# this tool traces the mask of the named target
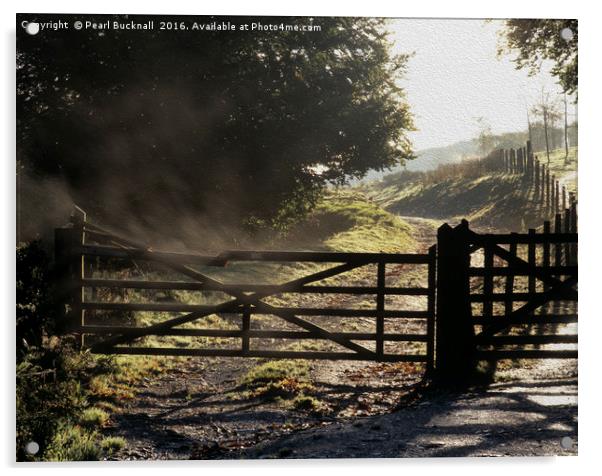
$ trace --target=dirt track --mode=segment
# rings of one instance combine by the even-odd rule
[[[539,370],[531,369],[533,377],[494,384],[487,388],[460,393],[435,394],[421,399],[394,413],[300,432],[242,452],[236,456],[248,458],[340,458],[359,457],[366,458],[468,456],[522,456],[573,455],[577,453],[577,379],[570,367],[564,369],[563,376],[547,377]],[[569,436],[575,444],[571,448],[561,446],[562,438]]]
[[[225,359],[207,367],[195,359],[143,390],[133,406],[115,418],[115,425],[109,432],[127,437],[128,447],[118,455],[118,459],[309,458],[479,456],[576,454],[576,446],[567,449],[559,445],[565,435],[577,440],[577,370],[568,362],[550,361],[532,368],[507,370],[501,373],[502,382],[464,392],[431,392],[420,389],[414,392],[417,376],[398,371],[382,378],[382,364],[359,364],[356,372],[338,368],[332,363],[314,366],[314,372],[324,377],[318,384],[325,401],[337,402],[342,410],[338,418],[290,410],[275,402],[256,399],[231,402],[225,395],[234,385],[235,376],[244,369],[235,365],[243,361]]]

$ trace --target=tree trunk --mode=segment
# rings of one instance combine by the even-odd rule
[[[532,129],[532,128],[530,120],[529,111],[527,107],[526,113],[527,112],[528,130],[528,138],[531,143],[532,144],[533,144]]]
[[[564,93],[564,133],[565,155],[565,164],[568,163],[569,159],[568,132],[568,121],[567,102],[566,93]]]
[[[546,149],[547,163],[549,166],[550,162],[550,151],[549,147],[548,128],[547,115],[547,111],[544,107],[543,113],[544,131]]]

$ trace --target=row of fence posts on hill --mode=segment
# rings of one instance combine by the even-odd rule
[[[527,182],[533,186],[533,199],[540,203],[544,217],[556,217],[560,214],[575,215],[576,201],[575,193],[567,191],[566,187],[560,183],[547,164],[542,163],[532,151],[531,142],[527,141],[526,146],[514,149],[502,149],[498,151],[502,160],[497,162],[502,168],[504,172],[511,174],[522,175]],[[573,210],[567,214],[566,209]],[[561,221],[566,221],[571,218],[565,218]]]
[[[574,192],[568,192],[565,186],[560,184],[555,175],[550,173],[548,165],[540,162],[532,150],[531,142],[527,141],[526,146],[514,149],[503,149],[499,151],[504,172],[511,174],[518,174],[523,176],[529,184],[533,185],[533,198],[541,204],[544,217],[552,219],[543,221],[542,232],[547,234],[552,233],[577,233],[577,201]],[[577,260],[577,255],[576,245],[566,245],[566,250],[558,244],[555,248],[554,255],[555,265],[561,265],[575,264]],[[550,262],[549,250],[544,249],[544,262]],[[529,233],[537,233],[537,229],[530,229]]]

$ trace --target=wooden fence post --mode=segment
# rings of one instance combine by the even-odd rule
[[[84,289],[81,284],[84,277],[85,265],[83,256],[78,250],[84,243],[85,238],[83,228],[86,217],[83,211],[77,208],[71,218],[72,227],[55,229],[55,272],[58,285],[57,291],[60,302],[65,303],[67,311],[64,321],[58,324],[60,332],[81,333],[80,328],[84,323],[84,312],[82,305],[84,298]],[[78,340],[79,345],[83,345],[83,335]]]
[[[250,349],[250,336],[251,314],[251,307],[248,303],[243,305],[242,322],[242,346],[241,350],[243,355],[247,355]]]
[[[83,304],[85,295],[83,285],[83,280],[85,276],[85,259],[83,254],[77,249],[82,247],[85,243],[84,225],[86,221],[86,213],[78,207],[74,207],[71,219],[74,232],[73,237],[74,241],[73,246],[75,248],[73,256],[74,267],[73,270],[74,290],[73,313],[73,322],[74,328],[79,334],[79,342],[82,347],[85,345],[84,339],[85,337],[81,330],[85,323],[85,312],[83,309]]]
[[[571,229],[571,210],[567,207],[564,211],[564,226],[563,233],[570,233]],[[564,244],[564,261],[563,265],[567,265],[571,264],[571,243],[567,241]]]
[[[558,192],[557,182],[555,176],[555,174],[552,174],[551,179],[551,210],[552,214],[556,214],[558,212],[558,208],[557,204],[558,200],[557,192]]]
[[[545,201],[545,164],[542,163],[540,167],[540,173],[541,171],[540,180],[540,189],[541,191],[540,196],[540,200],[543,205]]]
[[[513,294],[514,286],[514,275],[509,273],[506,278],[505,287],[505,294],[507,298],[504,304],[505,305],[504,310],[505,314],[508,315],[513,311],[513,300],[509,298]],[[510,243],[509,251],[512,256],[517,256],[517,242]],[[513,265],[509,262],[507,262],[507,267],[512,269]]]
[[[386,274],[385,272],[386,266],[384,261],[379,261],[377,265],[377,282],[376,309],[377,313],[376,322],[376,353],[381,358],[384,354],[384,322],[385,300],[385,278]]]
[[[563,210],[567,208],[566,199],[566,188],[563,184],[562,189],[562,201],[561,208],[559,209]]]
[[[558,267],[562,265],[562,243],[555,243],[554,248],[555,253],[554,262],[554,266]],[[562,217],[560,213],[556,213],[554,223],[554,234],[558,234],[562,233]]]
[[[540,167],[539,160],[535,156],[534,163],[534,178],[535,192],[535,196],[538,200],[539,199],[540,195]]]
[[[547,269],[550,265],[550,254],[551,250],[550,246],[551,246],[549,241],[544,241],[543,245],[542,260],[542,266]],[[547,235],[551,234],[551,225],[550,221],[544,221],[543,228],[543,233]],[[548,290],[550,285],[544,285],[544,290]]]
[[[427,353],[427,372],[433,373],[432,372],[435,366],[435,313],[436,305],[435,301],[436,293],[436,268],[437,246],[433,244],[429,249],[429,257],[430,259],[428,267],[428,297],[427,310],[429,315],[427,323],[427,335],[428,337],[426,349]]]
[[[577,203],[574,197],[573,193],[570,201],[571,219],[570,221],[571,225],[571,233],[577,233],[578,229],[577,222],[578,218],[577,213]],[[571,253],[570,251],[571,259],[571,264],[577,264],[577,243],[572,243],[571,246]]]
[[[545,168],[545,181],[546,209],[549,215],[550,213],[550,208],[551,204],[550,193],[551,189],[550,184],[550,176],[549,169],[546,165]]]
[[[527,145],[525,148],[525,153],[527,157],[527,170],[529,174],[529,182],[533,182],[533,169],[534,171],[533,162],[533,152],[531,149],[531,141],[527,141]]]
[[[439,378],[450,383],[466,379],[473,370],[475,353],[474,342],[474,328],[472,320],[470,297],[470,278],[469,274],[470,258],[470,245],[468,223],[464,219],[461,224],[454,228],[445,223],[438,229],[437,250],[437,304],[435,353],[436,351],[436,373]]]
[[[528,248],[527,252],[528,256],[528,262],[530,266],[536,266],[536,243],[530,243],[527,246]],[[528,278],[528,289],[529,293],[536,293],[536,281],[534,276],[530,275]],[[529,229],[528,232],[529,235],[533,236],[537,233],[535,229]]]
[[[512,158],[513,172],[515,175],[518,171],[518,158],[517,153],[515,148],[511,149]]]
[[[485,318],[489,318],[493,316],[493,302],[491,299],[493,292],[494,284],[494,280],[492,275],[483,277],[483,296],[485,300],[482,307],[483,311],[482,314]],[[489,269],[493,268],[494,264],[494,255],[490,247],[484,247],[484,268]]]

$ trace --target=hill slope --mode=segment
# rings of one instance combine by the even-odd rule
[[[478,145],[476,139],[472,140],[457,142],[447,146],[424,149],[416,152],[416,159],[409,161],[403,166],[398,166],[386,171],[370,171],[362,180],[363,183],[381,179],[387,175],[405,170],[414,171],[424,171],[433,169],[442,164],[459,162],[464,158],[476,155],[478,152]]]
[[[400,175],[377,182],[365,185],[361,188],[364,193],[387,211],[404,216],[418,216],[455,222],[462,218],[468,219],[472,224],[481,228],[505,231],[520,231],[530,227],[541,225],[544,212],[540,203],[534,197],[534,188],[520,176],[502,173],[492,173],[480,176],[473,174],[453,174],[441,180],[430,180],[426,177],[404,177]],[[551,170],[569,191],[576,191],[577,150],[573,148],[570,152],[568,164],[564,160],[564,151],[556,150],[551,155],[550,166]],[[539,159],[545,162],[544,156]]]
[[[407,252],[415,250],[417,244],[413,237],[413,228],[405,221],[380,207],[362,192],[357,190],[342,189],[329,191],[307,218],[294,229],[279,246],[288,248],[321,249],[332,251],[359,252]]]

